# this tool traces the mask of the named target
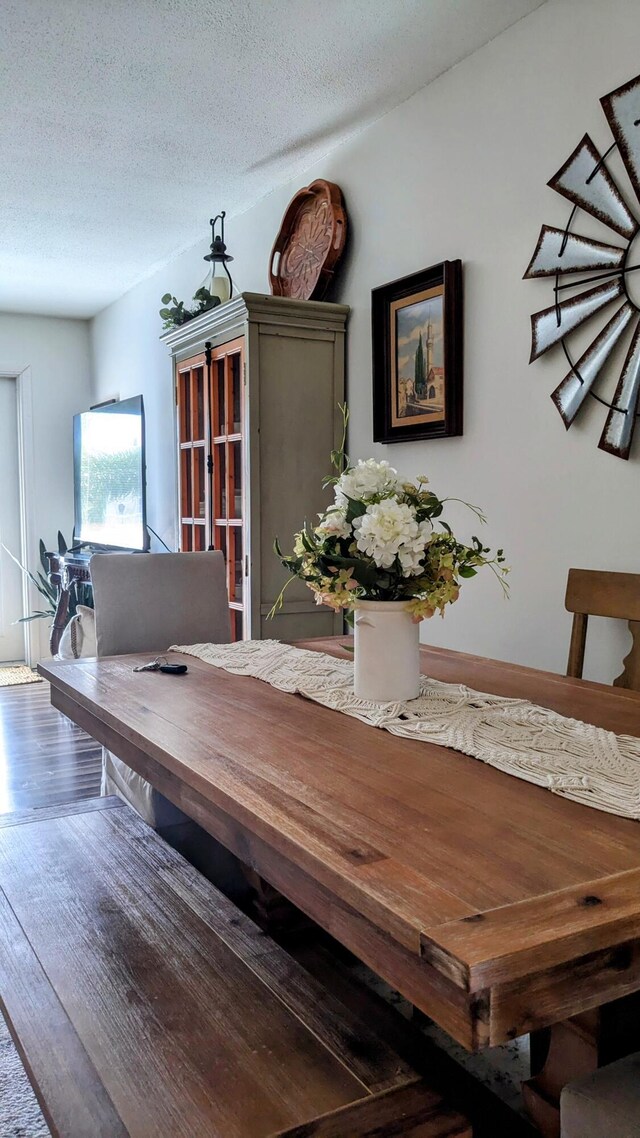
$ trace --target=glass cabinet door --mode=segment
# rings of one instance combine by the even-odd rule
[[[246,572],[243,525],[245,516],[244,497],[244,338],[239,338],[212,350],[208,399],[211,410],[212,522],[213,545],[224,552],[227,569],[227,583],[231,613],[231,628],[233,641],[244,637],[245,588]]]
[[[222,551],[226,564],[232,639],[242,639],[245,633],[245,587],[246,575],[244,526],[244,339],[240,338],[211,350],[210,367],[205,353],[176,364],[176,396],[178,411],[179,485],[181,551],[196,551],[214,548]]]
[[[180,536],[180,547],[182,551],[205,550],[208,546],[207,522],[207,428],[208,398],[205,355],[201,354],[177,365],[176,392],[178,411],[179,479]]]

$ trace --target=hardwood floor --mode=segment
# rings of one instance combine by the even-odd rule
[[[49,684],[43,683],[0,688],[0,815],[18,810],[50,806],[99,795],[101,774],[101,747],[79,728],[50,706]]]

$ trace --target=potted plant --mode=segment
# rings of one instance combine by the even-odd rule
[[[40,619],[53,619],[56,615],[59,592],[58,586],[53,585],[49,577],[49,556],[44,541],[39,539],[39,556],[41,567],[35,574],[26,567],[4,543],[0,545],[25,575],[43,598],[46,608],[34,610],[31,614],[20,618],[16,623],[25,623]],[[89,608],[93,608],[92,590],[90,584],[73,581],[69,590],[69,605],[66,619],[67,623],[75,616],[79,605]],[[58,542],[57,557],[63,557],[68,547],[63,535],[58,531]]]
[[[159,314],[163,320],[163,328],[170,331],[220,304],[220,298],[212,294],[202,286],[194,292],[193,300],[197,303],[190,309],[185,307],[185,301],[179,301],[170,293],[165,293],[161,299],[163,307],[159,310]]]
[[[419,623],[439,613],[444,616],[446,606],[457,601],[463,581],[476,575],[479,568],[491,567],[507,594],[505,555],[501,549],[494,555],[475,535],[467,545],[459,541],[442,517],[446,501],[430,490],[425,475],[413,481],[402,478],[387,462],[370,459],[352,465],[344,452],[344,436],[341,450],[332,454],[332,463],[338,473],[325,481],[334,486],[334,500],[313,527],[307,524],[295,536],[293,554],[284,556],[277,540],[274,547],[284,566],[314,592],[316,602],[353,615],[355,634],[355,692],[360,698],[377,701],[414,699],[419,693]],[[483,524],[486,518],[477,507],[465,504]],[[274,615],[281,606],[284,588],[273,608]],[[343,411],[346,438],[347,407]]]

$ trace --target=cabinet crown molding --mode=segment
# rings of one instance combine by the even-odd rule
[[[343,331],[350,311],[349,306],[320,301],[303,301],[250,292],[244,293],[163,334],[160,338],[174,357],[201,348],[206,340],[216,338],[221,331],[227,334],[237,329],[240,335],[247,323],[263,321],[288,327]]]

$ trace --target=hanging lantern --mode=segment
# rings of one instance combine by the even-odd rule
[[[202,286],[211,296],[218,298],[219,302],[223,303],[231,298],[234,292],[234,285],[227,266],[234,259],[226,251],[226,246],[224,240],[224,220],[227,212],[223,211],[210,221],[211,229],[211,239],[210,253],[203,258],[210,263],[210,269]],[[216,234],[216,225],[219,221],[221,230]]]

